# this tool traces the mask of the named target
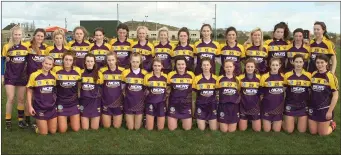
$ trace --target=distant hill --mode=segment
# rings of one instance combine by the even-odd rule
[[[137,27],[140,26],[145,26],[151,31],[155,31],[157,27],[158,30],[159,29],[164,26],[168,28],[168,30],[172,31],[176,31],[180,29],[180,28],[168,25],[152,22],[135,21],[128,21],[123,23],[128,26],[128,27],[130,31],[136,31]]]

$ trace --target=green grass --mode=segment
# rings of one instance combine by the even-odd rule
[[[218,131],[214,132],[207,130],[203,132],[198,130],[194,125],[192,131],[184,131],[179,128],[175,131],[171,132],[166,129],[163,131],[148,131],[144,129],[137,131],[129,131],[125,128],[115,129],[100,129],[97,131],[81,131],[76,133],[71,131],[65,134],[59,134],[44,136],[37,135],[31,130],[24,130],[20,129],[16,126],[17,120],[13,119],[13,128],[12,132],[6,131],[4,127],[5,109],[6,97],[4,89],[2,87],[2,128],[2,150],[1,154],[110,154],[192,154],[260,154],[318,154],[340,154],[340,103],[338,103],[335,109],[335,120],[338,125],[336,131],[327,137],[314,136],[307,133],[301,134],[296,131],[290,135],[283,132],[277,133],[272,132],[268,133],[263,132],[257,133],[253,132],[251,128],[244,132],[238,131],[234,133],[222,133]],[[337,75],[340,80],[340,65],[338,64]],[[16,108],[14,108],[13,114],[13,118],[16,118]],[[338,49],[338,60],[340,60],[340,49]]]

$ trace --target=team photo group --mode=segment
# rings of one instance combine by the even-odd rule
[[[250,126],[254,132],[265,131],[283,132],[291,133],[297,130],[301,133],[309,132],[314,135],[330,135],[335,129],[337,124],[333,121],[334,109],[338,100],[338,82],[335,71],[337,63],[335,46],[327,34],[327,27],[324,22],[312,22],[313,32],[308,32],[298,27],[290,32],[287,23],[281,22],[274,25],[272,39],[263,40],[263,31],[258,27],[251,31],[248,39],[243,42],[237,42],[237,29],[229,26],[225,32],[225,40],[222,44],[214,41],[212,27],[208,24],[203,24],[200,30],[200,39],[191,45],[189,30],[185,26],[178,31],[178,42],[174,44],[170,42],[168,30],[165,26],[158,31],[158,43],[153,43],[148,40],[148,28],[144,26],[137,26],[137,40],[128,39],[129,29],[126,24],[117,25],[117,37],[110,40],[105,39],[105,30],[99,27],[94,30],[94,40],[88,41],[89,34],[82,25],[73,29],[73,40],[67,42],[65,31],[58,29],[52,33],[53,44],[49,45],[45,43],[46,33],[44,29],[39,28],[35,30],[31,41],[23,42],[24,32],[19,26],[12,27],[9,42],[2,47],[2,56],[5,63],[3,82],[6,93],[6,130],[11,132],[13,104],[17,101],[18,124],[19,128],[33,128],[35,132],[43,135],[57,133],[75,132],[82,130],[105,128],[120,128],[124,125],[129,130],[137,130],[143,127],[149,130],[163,130],[167,127],[170,132],[177,129],[180,123],[182,130],[191,130],[192,126],[201,130],[219,130],[223,132],[245,131]]]

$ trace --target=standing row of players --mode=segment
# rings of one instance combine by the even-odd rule
[[[189,33],[186,28],[182,28],[179,32],[179,44],[175,47],[168,42],[168,31],[162,28],[159,33],[160,43],[154,46],[146,39],[147,30],[144,26],[137,29],[139,41],[134,43],[126,37],[129,31],[127,25],[119,25],[117,29],[119,37],[110,41],[109,43],[103,43],[104,33],[103,29],[99,28],[95,30],[95,34],[96,42],[92,44],[85,40],[87,33],[85,29],[81,27],[75,28],[74,33],[75,40],[70,42],[67,47],[63,31],[57,31],[53,33],[54,46],[48,47],[43,43],[45,34],[44,29],[36,29],[33,40],[29,43],[21,43],[22,32],[19,27],[12,29],[12,37],[9,44],[5,45],[2,53],[7,59],[5,78],[5,84],[7,92],[6,117],[6,122],[10,125],[12,106],[14,95],[15,86],[18,86],[18,107],[19,126],[27,126],[23,120],[24,110],[24,102],[23,95],[25,91],[25,86],[29,75],[41,67],[41,63],[46,55],[51,55],[54,59],[54,65],[62,65],[62,56],[65,51],[70,49],[76,53],[76,66],[83,68],[85,54],[90,53],[94,54],[96,58],[96,64],[100,67],[105,66],[105,55],[112,50],[117,54],[118,60],[118,66],[128,68],[131,54],[135,52],[141,53],[142,57],[142,67],[148,71],[151,71],[151,60],[155,57],[161,58],[164,67],[163,72],[168,74],[172,69],[172,58],[176,58],[183,55],[186,59],[186,65],[189,70],[194,70],[197,76],[202,72],[202,68],[197,64],[201,64],[202,57],[209,57],[212,65],[211,72],[215,73],[214,60],[221,61],[228,59],[233,60],[236,67],[234,74],[237,75],[241,74],[240,60],[251,58],[255,58],[257,65],[257,69],[262,74],[266,72],[268,68],[267,61],[272,57],[281,57],[286,70],[292,69],[292,57],[296,54],[300,53],[304,55],[305,66],[307,66],[309,57],[311,57],[309,69],[311,71],[317,70],[313,62],[317,53],[322,53],[330,57],[332,64],[330,70],[334,73],[336,64],[335,51],[332,42],[326,38],[326,25],[322,22],[316,22],[314,26],[314,31],[316,39],[312,40],[309,46],[303,43],[303,29],[298,29],[294,31],[295,40],[291,45],[284,39],[288,37],[288,27],[283,23],[277,24],[274,29],[274,39],[263,43],[262,38],[262,30],[256,29],[252,32],[248,41],[242,46],[236,42],[237,32],[233,27],[227,28],[226,35],[227,40],[223,46],[211,40],[212,31],[210,25],[203,25],[201,31],[203,38],[193,46],[189,44]],[[221,74],[224,74],[224,69],[221,69]],[[289,58],[282,57],[283,54]],[[26,122],[30,121],[28,116]],[[220,60],[217,56],[221,56]],[[23,71],[27,68],[27,72]]]

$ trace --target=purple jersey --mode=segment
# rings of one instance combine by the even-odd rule
[[[162,61],[163,69],[168,70],[172,70],[171,54],[174,46],[168,42],[166,43],[168,44],[162,45],[161,42],[156,45],[155,45],[154,49],[155,53],[155,57],[157,57],[161,59]]]
[[[116,67],[115,71],[113,71],[108,67],[104,67],[100,69],[100,71],[103,75],[103,80],[102,93],[103,91],[102,100],[102,104],[112,108],[120,107],[122,104],[123,95],[122,90],[122,73],[124,69],[124,68],[116,66]]]
[[[309,91],[311,84],[311,75],[308,71],[302,70],[302,75],[298,76],[296,74],[294,70],[291,71],[286,73],[284,77],[284,85],[286,88],[286,95],[285,100],[286,110],[290,111],[290,110],[294,109],[298,109],[305,108],[307,105],[309,101],[310,96],[309,95]]]
[[[29,50],[27,64],[27,74],[30,75],[37,70],[42,68],[42,62],[43,62],[46,55],[47,55],[46,50],[47,46],[46,44],[42,44],[39,48],[40,49],[41,55],[39,55],[33,50],[31,45],[29,46]]]
[[[196,104],[199,105],[216,104],[217,102],[216,97],[217,79],[216,75],[212,74],[211,74],[209,79],[206,79],[203,74],[200,74],[195,77],[192,87],[193,89],[196,93]]]
[[[194,53],[197,58],[197,62],[195,70],[195,75],[198,75],[202,73],[201,64],[201,59],[205,57],[206,57],[210,58],[212,67],[211,68],[211,73],[215,74],[215,57],[218,56],[220,48],[220,46],[218,42],[212,41],[208,43],[203,42],[203,40],[200,40],[195,43],[195,48]]]
[[[186,74],[181,75],[176,72],[178,71],[173,71],[168,74],[167,84],[171,87],[170,99],[183,99],[189,97],[187,96],[192,96],[192,84],[195,77],[193,73],[194,72],[188,71],[184,73]]]
[[[49,55],[54,58],[54,66],[62,66],[62,60],[63,54],[69,50],[69,47],[65,46],[62,46],[62,49],[59,49],[54,45],[55,46],[51,46],[47,47],[46,52],[47,55]]]
[[[222,75],[218,77],[217,84],[217,88],[219,91],[219,103],[233,103],[238,104],[238,100],[240,96],[239,89],[240,91],[240,80],[235,76],[232,78],[231,79],[225,76],[226,75]]]
[[[153,73],[153,72],[146,74],[146,76],[144,78],[144,84],[149,92],[148,96],[146,98],[145,103],[150,103],[154,104],[158,103],[165,102],[166,98],[167,79],[167,75],[163,73],[162,73],[160,77],[155,76]]]
[[[266,73],[267,69],[267,63],[266,61],[268,56],[267,47],[268,46],[264,45],[262,50],[260,50],[260,46],[255,46],[252,44],[247,44],[246,49],[245,55],[245,59],[247,59],[252,58],[256,60],[257,66],[258,71],[259,69],[260,74],[262,74]]]
[[[303,68],[306,70],[308,67],[309,53],[310,47],[307,45],[303,43],[302,42],[302,46],[298,48],[295,46],[295,42],[292,43],[294,44],[290,44],[288,48],[287,55],[288,63],[287,61],[286,71],[290,71],[294,69],[293,62],[293,57],[298,54],[300,54],[304,56],[304,64]]]
[[[126,111],[143,111],[144,107],[145,91],[144,82],[144,78],[147,73],[145,70],[141,69],[141,71],[137,74],[134,73],[132,69],[125,69],[122,73],[122,80],[125,84],[125,98],[124,100],[125,104],[124,104]]]
[[[28,52],[29,50],[27,46],[21,42],[17,45],[14,45],[10,48],[8,48],[8,44],[4,45],[2,53],[2,56],[11,58],[10,59],[10,61],[6,62],[6,68],[4,77],[7,79],[18,79],[22,78],[23,80],[27,82],[28,77],[26,73],[27,62],[26,58],[27,59]]]
[[[221,63],[222,63],[219,75],[224,75],[225,73],[223,66],[225,60],[230,60],[234,61],[235,71],[234,69],[234,74],[237,76],[241,74],[242,73],[241,66],[241,59],[245,57],[245,51],[243,46],[237,43],[236,44],[234,47],[230,47],[226,41],[225,43],[221,45],[221,49],[219,55],[221,58]]]
[[[90,44],[89,49],[89,53],[91,53],[95,55],[96,59],[96,63],[98,68],[104,67],[106,64],[105,60],[107,53],[109,53],[111,50],[111,46],[107,43],[102,42],[104,43],[100,46],[99,46],[95,43]]]
[[[85,56],[89,51],[90,42],[88,41],[87,40],[80,43],[76,42],[78,41],[73,40],[68,43],[68,48],[69,46],[71,50],[75,53],[76,61],[76,67],[77,65],[80,69],[84,69],[84,60]]]
[[[56,77],[57,99],[57,103],[63,104],[63,103],[68,105],[61,105],[66,107],[70,107],[74,106],[78,104],[78,83],[81,79],[81,69],[78,67],[74,66],[70,71],[66,71],[62,66],[55,66],[52,71],[56,73]]]
[[[330,103],[331,105],[332,94],[334,91],[338,91],[338,81],[335,75],[328,71],[324,73],[320,73],[316,71],[312,74],[311,85],[312,92],[311,95],[311,100],[309,105],[308,105],[310,108],[320,110],[320,109],[329,108]]]
[[[310,55],[311,53],[310,59],[308,71],[312,73],[313,72],[317,70],[315,60],[317,55],[320,54],[324,54],[331,58],[331,57],[336,55],[335,47],[334,43],[325,37],[324,36],[321,43],[317,43],[316,40],[311,40],[310,45]]]
[[[56,96],[55,90],[56,82],[55,74],[54,72],[50,72],[49,71],[47,75],[44,75],[42,70],[40,69],[31,74],[28,82],[27,87],[33,90],[33,101],[32,105],[35,109],[46,110],[50,110],[55,108]]]
[[[241,101],[240,110],[242,114],[251,115],[256,115],[260,113],[260,91],[259,93],[260,85],[260,75],[257,74],[252,77],[251,79],[247,78],[245,74],[243,74],[238,77],[240,79],[241,95]]]
[[[268,73],[262,75],[260,81],[261,90],[261,94],[263,94],[262,105],[262,111],[266,113],[274,115],[278,115],[283,113],[284,103],[284,87],[283,83],[284,79],[282,74],[281,73],[277,74],[272,74]]]
[[[113,51],[117,54],[118,64],[118,66],[125,68],[129,68],[130,60],[130,56],[132,51],[131,47],[133,43],[134,42],[130,39],[127,39],[123,42],[122,42],[117,39],[112,39],[109,43],[112,47]]]
[[[81,83],[80,98],[93,98],[91,99],[99,98],[102,96],[101,92],[100,87],[103,83],[103,77],[102,73],[96,70],[94,70],[91,72],[90,72],[85,69],[84,68],[81,72]],[[96,82],[93,76],[95,72],[98,72],[98,78]]]
[[[184,56],[185,57],[187,61],[186,62],[188,70],[192,71],[194,66],[194,49],[192,45],[187,44],[186,46],[177,45],[174,49],[171,55],[174,60],[178,57],[180,56]]]
[[[281,60],[281,64],[282,64],[281,68],[284,68],[285,66],[285,61],[288,49],[288,45],[291,43],[288,41],[286,41],[282,39],[278,40],[274,39],[269,40],[265,41],[266,46],[267,44],[268,50],[268,62],[270,62],[270,59],[273,58],[280,58]]]
[[[147,40],[146,44],[143,46],[141,45],[139,41],[135,42],[132,47],[132,52],[134,53],[136,52],[141,54],[142,56],[142,63],[143,69],[149,72],[153,71],[152,70],[152,61],[155,54],[154,51],[154,46]]]

